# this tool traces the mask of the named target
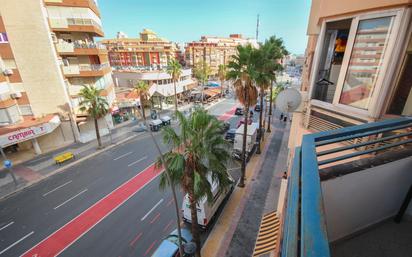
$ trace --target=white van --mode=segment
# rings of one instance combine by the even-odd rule
[[[249,125],[248,125],[247,129],[246,146],[246,154],[247,160],[249,159],[255,148],[258,129],[258,123],[253,123]],[[236,158],[240,159],[242,151],[243,141],[244,124],[242,124],[236,131],[233,148],[233,156]]]
[[[213,200],[210,204],[207,200],[207,196],[200,200],[197,206],[197,213],[198,223],[202,228],[206,228],[210,222],[213,218],[224,199],[230,194],[233,189],[235,183],[233,178],[228,174],[231,181],[231,185],[227,189],[223,191],[219,189],[217,182],[213,183],[211,177],[208,177],[208,180],[212,187]],[[191,216],[190,203],[189,198],[187,193],[183,200],[182,208],[183,216],[183,220],[191,224]]]

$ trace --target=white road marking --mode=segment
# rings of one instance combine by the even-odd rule
[[[72,180],[69,181],[59,186],[44,194],[43,193],[43,197],[44,197],[53,192],[72,182]]]
[[[127,156],[133,153],[134,152],[130,152],[126,153],[117,157],[113,159],[115,161]]]
[[[8,248],[3,249],[0,253],[0,255],[4,253],[11,248],[25,239],[30,236],[35,232],[33,231],[31,232],[25,236],[21,238],[12,244],[7,247]]]
[[[163,198],[155,205],[154,205],[152,209],[147,213],[146,214],[145,216],[141,218],[141,221],[145,220],[155,208],[159,206],[164,200]]]
[[[4,226],[0,228],[0,231],[12,225],[13,223],[14,225],[14,221],[11,222]]]
[[[54,210],[55,210],[62,206],[68,202],[72,200],[78,196],[82,194],[88,190],[87,188],[85,189],[72,197],[65,201],[59,205],[55,207],[54,206]]]
[[[128,167],[132,166],[133,165],[146,159],[147,157],[148,156],[144,156],[144,157],[140,159],[129,164]]]

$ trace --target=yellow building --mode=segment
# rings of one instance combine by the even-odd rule
[[[255,39],[248,38],[244,38],[239,34],[232,34],[227,38],[223,37],[209,36],[202,36],[199,41],[194,41],[186,44],[185,49],[185,58],[186,64],[192,67],[201,62],[206,62],[210,67],[212,71],[212,74],[216,74],[218,71],[218,67],[222,64],[227,65],[231,59],[231,57],[237,53],[236,46],[241,45],[251,44],[257,48],[257,44]]]
[[[94,0],[75,1],[71,0],[46,0],[42,1],[22,0],[17,5],[14,1],[0,0],[0,67],[2,72],[0,76],[0,146],[4,148],[12,146],[14,150],[33,149],[36,154],[63,146],[76,140],[86,142],[95,138],[94,126],[89,117],[79,111],[79,101],[78,94],[83,85],[93,85],[104,90],[103,94],[111,105],[114,100],[115,94],[106,49],[94,41],[94,37],[103,37],[99,10]],[[104,120],[100,120],[103,134],[107,133],[107,126],[112,126],[110,115]]]
[[[102,40],[102,44],[106,45],[109,52],[109,56],[110,64],[114,67],[120,69],[123,67],[135,67],[142,66],[140,67],[159,65],[166,66],[171,59],[176,58],[180,61],[180,50],[176,44],[163,38],[158,37],[156,33],[148,29],[144,29],[140,34],[140,38],[128,38],[127,35],[122,32],[118,32],[116,39],[108,39]]]
[[[351,0],[343,2],[335,0],[313,0],[312,4],[307,32],[309,37],[306,52],[306,59],[303,70],[301,90],[305,100],[303,112],[293,114],[292,134],[301,136],[295,137],[290,137],[290,148],[301,144],[302,134],[350,126],[393,117],[412,115],[412,41],[411,37],[412,31],[412,0],[389,0],[361,1]]]

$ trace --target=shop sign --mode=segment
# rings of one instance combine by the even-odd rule
[[[36,138],[42,135],[52,132],[60,123],[58,116],[57,115],[47,123],[44,123],[40,125],[27,128],[11,132],[0,136],[0,147],[4,147],[28,140],[34,138]]]

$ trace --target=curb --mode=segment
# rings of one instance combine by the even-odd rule
[[[82,162],[100,154],[117,146],[129,140],[136,138],[137,137],[141,135],[133,135],[108,146],[98,150],[94,152],[93,153],[71,162],[65,166],[57,169],[41,177],[40,179],[27,183],[23,186],[18,188],[15,190],[0,197],[1,201],[6,199],[15,194],[29,187],[33,186],[54,175],[61,172]]]
[[[252,183],[256,178],[261,168],[271,141],[273,137],[275,130],[272,129],[271,134],[265,137],[262,153],[258,156],[255,155],[254,158],[259,158],[253,166],[249,166],[249,169],[253,169],[254,171],[249,177],[245,177],[248,181],[245,188],[237,188],[232,192],[231,196],[228,201],[229,201],[235,193],[240,191],[240,200],[237,206],[232,214],[233,215],[230,224],[226,224],[228,225],[222,236],[221,234],[222,239],[219,244],[214,247],[218,250],[214,251],[214,256],[225,256],[230,244],[239,221],[242,213],[244,209],[250,193],[254,185]],[[215,228],[214,228],[208,237],[204,245],[206,245],[211,238],[211,236]],[[225,206],[220,217],[224,216],[222,214],[225,212],[226,206]],[[202,252],[202,255],[207,256],[212,256],[207,254]]]

